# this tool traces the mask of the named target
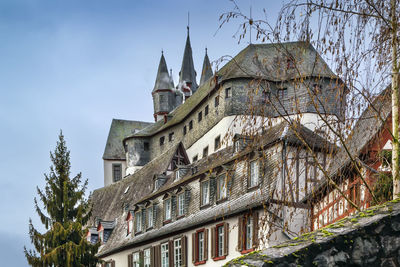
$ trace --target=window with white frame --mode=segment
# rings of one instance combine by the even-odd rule
[[[209,204],[210,200],[210,184],[208,179],[207,181],[205,181],[201,182],[201,206]]]
[[[146,249],[145,249],[143,253],[143,254],[144,260],[143,258],[144,263],[144,267],[150,267],[151,265],[151,252],[150,248]]]
[[[198,235],[198,261],[203,261],[204,259],[204,251],[205,245],[204,234],[204,230],[203,232],[199,232]]]
[[[257,186],[259,182],[259,162],[258,160],[254,160],[250,162],[249,180],[249,184],[248,186],[249,188]]]
[[[165,221],[170,220],[171,220],[171,198],[164,200],[164,219]]]
[[[254,228],[253,217],[251,216],[247,216],[246,220],[246,224],[245,228],[246,234],[245,246],[246,250],[253,248],[253,234]]]
[[[162,244],[161,245],[161,267],[168,267],[169,265],[169,252],[168,243],[164,243]]]
[[[147,209],[147,213],[146,211],[147,217],[147,227],[148,229],[153,227],[153,206],[152,206],[148,208]]]
[[[222,200],[226,198],[227,196],[227,177],[226,173],[219,175],[217,179],[217,198],[218,200]]]
[[[136,227],[135,232],[141,232],[142,230],[142,212],[140,211],[138,212],[136,212],[135,215],[135,221]]]
[[[128,232],[126,233],[130,234],[133,230],[133,218],[131,217],[128,221]]]
[[[222,225],[217,227],[217,252],[217,257],[220,257],[224,256],[224,249],[225,243],[224,245],[225,237],[224,225]]]
[[[175,240],[174,241],[174,267],[181,267],[183,262],[182,261],[182,239],[177,239]]]
[[[140,256],[139,252],[136,252],[132,254],[132,259],[133,267],[140,267]]]
[[[185,208],[184,210],[185,199],[184,192],[178,195],[178,216],[183,216],[184,214],[184,212]]]

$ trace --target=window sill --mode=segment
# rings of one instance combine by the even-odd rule
[[[148,228],[145,230],[148,231],[153,230],[153,226],[152,226]]]
[[[142,231],[139,231],[134,233],[135,236],[138,235],[142,234]]]
[[[221,199],[220,199],[216,201],[216,204],[219,204],[224,202],[228,200],[228,198],[226,197]]]
[[[181,219],[185,217],[185,215],[180,215],[179,217],[178,215],[176,219],[178,220]]]
[[[200,209],[205,209],[211,207],[211,203],[207,203],[209,204],[202,205],[201,204]]]
[[[255,250],[253,247],[252,249],[243,250],[239,253],[243,254],[246,254],[254,251]]]
[[[165,225],[171,223],[172,221],[170,218],[169,220],[165,220],[163,223],[163,225]]]
[[[220,256],[218,257],[214,257],[213,260],[216,261],[222,260],[226,259],[226,256]]]
[[[202,260],[204,261],[195,262],[194,264],[195,266],[205,264],[206,262],[206,260]]]
[[[260,188],[260,184],[257,184],[257,185],[250,187],[247,188],[248,193],[249,192],[254,191]]]

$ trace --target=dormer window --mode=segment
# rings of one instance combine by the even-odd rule
[[[216,96],[214,100],[215,107],[218,107],[219,105],[219,96]]]
[[[204,116],[207,116],[209,112],[209,107],[208,104],[205,108],[204,112]]]
[[[139,211],[135,213],[135,232],[138,233],[142,232],[142,213],[143,212]]]
[[[217,200],[223,200],[227,198],[227,177],[226,173],[222,174],[217,177]]]
[[[234,153],[236,153],[240,151],[240,141],[238,140],[237,139],[234,143]]]
[[[214,151],[218,150],[220,147],[221,143],[220,139],[221,139],[220,135],[216,137],[214,141]]]
[[[147,221],[147,229],[149,229],[153,228],[154,222],[154,211],[153,213],[154,206],[150,206],[152,207],[147,208],[146,212],[147,218],[146,217]]]
[[[184,216],[185,212],[184,206],[185,204],[185,196],[184,192],[183,192],[178,195],[178,201],[177,205],[178,203],[177,211],[178,211],[177,213],[178,217]]]
[[[171,198],[167,198],[169,199],[164,200],[164,221],[170,221],[172,217],[172,211]]]
[[[193,128],[193,123],[192,119],[189,123],[189,130],[192,130]]]
[[[193,157],[192,162],[193,163],[197,161],[198,161],[198,155],[197,154]]]
[[[170,132],[172,133],[169,133],[169,142],[172,142],[174,139],[174,132]]]
[[[178,168],[175,172],[175,180],[179,180],[180,178],[180,171]]]
[[[133,215],[133,211],[129,211],[127,217],[126,222],[127,220],[127,235],[131,234],[133,230],[134,224],[133,225],[134,220]]]
[[[202,114],[201,110],[198,114],[198,121],[199,123],[202,119]]]
[[[187,127],[185,125],[183,128],[183,134],[186,135],[187,131]]]
[[[203,151],[203,158],[204,158],[208,156],[208,146],[204,148]]]
[[[201,182],[201,206],[204,206],[210,204],[210,181],[208,180]]]

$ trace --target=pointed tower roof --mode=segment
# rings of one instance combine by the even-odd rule
[[[181,70],[179,74],[179,81],[180,83],[184,81],[189,82],[193,83],[192,84],[191,88],[193,92],[196,91],[198,86],[196,80],[196,72],[194,68],[194,66],[192,54],[192,50],[190,42],[189,31],[189,27],[187,27],[187,37],[183,58],[182,63]]]
[[[165,58],[164,59],[163,51],[162,53],[158,69],[157,75],[153,92],[157,90],[164,89],[173,89],[174,87],[173,82],[169,74]]]
[[[205,50],[205,56],[204,58],[202,70],[200,82],[200,86],[210,78],[213,76],[213,73],[210,62],[207,52],[207,47]]]

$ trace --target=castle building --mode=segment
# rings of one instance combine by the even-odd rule
[[[87,240],[103,242],[97,255],[110,266],[219,266],[240,255],[293,238],[297,235],[311,230],[312,208],[306,199],[323,177],[315,162],[327,167],[337,147],[329,141],[330,133],[325,124],[324,120],[339,121],[343,118],[346,88],[311,45],[302,41],[278,44],[250,44],[218,71],[213,73],[206,49],[199,85],[196,79],[189,33],[189,28],[178,83],[176,87],[162,52],[152,94],[154,107],[154,123],[113,120],[104,153],[104,187],[93,191],[93,216]],[[315,99],[324,99],[324,105],[314,105]]]

